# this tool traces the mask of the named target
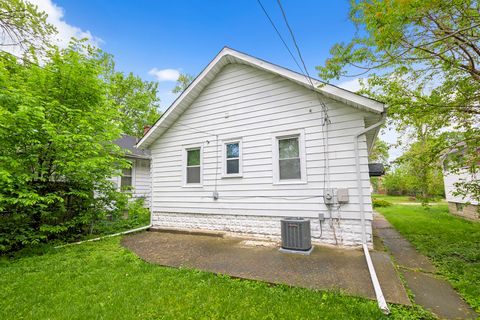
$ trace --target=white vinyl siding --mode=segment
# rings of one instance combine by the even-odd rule
[[[152,154],[153,212],[224,214],[271,216],[302,216],[316,218],[321,211],[328,216],[322,197],[325,184],[325,160],[321,105],[313,92],[282,77],[241,64],[232,64],[224,67],[212,81],[161,137],[155,140],[149,148]],[[367,113],[341,103],[325,98],[331,122],[329,126],[329,169],[332,188],[349,188],[350,202],[342,206],[342,218],[360,219],[358,190],[356,182],[355,159],[353,148],[353,136],[364,127],[364,118]],[[289,134],[299,134],[304,163],[302,179],[296,183],[275,183],[274,139]],[[183,160],[185,144],[202,145],[202,188],[185,188],[185,168]],[[242,177],[237,179],[223,179],[223,143],[228,142],[231,137],[241,137],[241,164]],[[359,152],[364,200],[368,220],[372,218],[366,138],[360,137]],[[212,195],[216,187],[219,195],[218,200],[214,200]]]
[[[457,188],[455,184],[462,182],[469,182],[473,180],[477,180],[480,179],[480,173],[475,177],[468,173],[466,169],[465,169],[455,173],[451,173],[447,171],[449,170],[444,170],[444,184],[445,188],[446,200],[448,202],[460,203],[464,204],[469,203],[474,205],[478,205],[478,202],[472,196],[468,196],[464,197],[461,195],[456,195],[454,194]]]
[[[131,183],[131,187],[129,191],[132,195],[131,201],[140,198],[145,198],[145,207],[149,207],[151,199],[151,185],[150,164],[150,160],[146,159],[136,159],[128,158],[132,163],[132,168],[126,172],[124,171],[127,175],[122,176],[118,176],[110,178],[111,181],[114,182],[115,186],[120,190],[122,185],[126,185],[127,181],[126,181],[125,177],[128,177],[128,179]]]
[[[151,187],[150,164],[150,160],[146,159],[135,159],[133,186],[132,195],[133,199],[141,198],[145,198],[145,206],[148,207],[150,206],[151,194]]]

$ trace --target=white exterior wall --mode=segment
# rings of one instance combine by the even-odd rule
[[[350,202],[334,210],[331,216],[323,202],[325,164],[320,103],[313,92],[278,76],[245,65],[231,64],[226,66],[192,104],[168,130],[150,146],[152,161],[152,221],[154,226],[197,229],[220,229],[256,235],[279,235],[281,217],[296,216],[311,218],[313,234],[319,212],[326,217],[324,226],[335,225],[339,231],[346,230],[342,244],[361,243],[359,201],[353,140],[354,134],[364,128],[364,112],[326,98],[331,122],[328,133],[331,188],[349,188]],[[272,138],[292,130],[304,132],[307,182],[294,184],[274,184]],[[242,138],[243,178],[222,178],[222,147],[218,144],[218,161],[217,156],[216,134],[219,141],[234,138]],[[199,146],[203,147],[202,170],[203,185],[199,187],[183,186],[184,173],[183,160],[185,146]],[[371,242],[371,224],[372,214],[367,149],[365,137],[360,137],[361,174],[367,223],[367,238]],[[321,241],[332,243],[333,236],[326,226]],[[216,184],[219,195],[218,201],[212,197]],[[242,230],[233,228],[234,224],[249,226]],[[265,224],[271,225],[270,231],[265,231]],[[346,232],[354,228],[356,232]],[[200,216],[206,219],[196,219]]]
[[[447,202],[458,203],[469,203],[473,205],[478,205],[478,201],[475,200],[469,197],[468,196],[464,198],[461,196],[456,196],[452,194],[456,190],[455,183],[463,181],[472,181],[472,176],[467,172],[460,172],[455,174],[449,173],[444,171],[444,181],[446,198]],[[476,179],[480,179],[480,177],[476,177]]]
[[[134,166],[132,183],[133,187],[132,195],[132,199],[144,198],[145,202],[144,203],[145,207],[150,207],[151,195],[151,187],[150,164],[150,160],[142,159],[134,159]]]
[[[127,159],[132,162],[132,186],[133,188],[131,201],[142,197],[145,199],[144,206],[148,208],[150,207],[151,197],[151,185],[150,164],[150,160],[146,159],[131,159]],[[120,175],[112,178],[111,179],[119,189],[121,179]]]

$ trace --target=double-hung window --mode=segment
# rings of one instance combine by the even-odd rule
[[[195,148],[190,148],[186,149],[186,164],[185,181],[187,185],[201,184],[201,150],[200,146]]]
[[[301,183],[306,182],[306,169],[304,147],[304,137],[303,132],[274,136],[274,182],[277,183]]]
[[[301,179],[301,165],[299,147],[299,136],[296,137],[282,138],[278,140],[279,164],[279,180]]]
[[[132,183],[133,169],[131,166],[130,168],[126,168],[122,169],[122,174],[120,182],[120,189],[123,190],[128,190],[132,187]]]
[[[233,141],[228,141],[223,144],[223,177],[238,177],[242,175],[242,144],[240,140],[235,140]]]

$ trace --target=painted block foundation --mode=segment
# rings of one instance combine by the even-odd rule
[[[452,202],[448,202],[448,204],[449,210],[451,214],[456,215],[469,220],[478,221],[480,220],[480,214],[478,209],[478,205],[474,205],[461,203]]]
[[[195,231],[203,230],[208,231],[216,231],[223,232],[235,235],[279,241],[281,240],[280,220],[285,217],[265,216],[229,215],[207,214],[173,213],[163,212],[154,212],[152,215],[152,226],[159,228]],[[361,221],[357,219],[326,219],[321,223],[321,227],[318,219],[310,218],[306,219],[310,219],[311,225],[312,243],[321,244],[328,244],[346,246],[357,246],[361,245],[361,234],[362,232]],[[370,220],[366,220],[366,233],[368,245],[372,243],[372,229]]]

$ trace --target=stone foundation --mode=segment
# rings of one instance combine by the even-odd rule
[[[281,234],[280,220],[285,217],[273,216],[222,215],[214,214],[167,213],[165,212],[154,212],[152,215],[152,226],[160,228],[182,230],[194,230],[217,231],[229,233],[236,235],[257,238],[269,239],[275,241],[281,241]],[[311,228],[312,242],[319,244],[327,244],[347,246],[358,246],[362,244],[361,239],[362,229],[360,220],[348,219],[325,219],[322,223],[322,231],[320,231],[320,224],[318,219],[312,218],[306,218],[310,220]],[[370,246],[372,242],[372,229],[370,220],[366,220],[367,227],[366,228],[367,241]]]
[[[480,216],[478,211],[478,207],[477,205],[473,205],[453,202],[448,202],[448,204],[449,210],[451,214],[456,215],[469,220],[479,221],[480,220]]]

